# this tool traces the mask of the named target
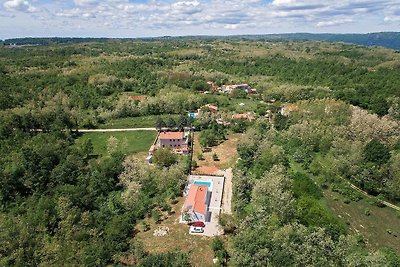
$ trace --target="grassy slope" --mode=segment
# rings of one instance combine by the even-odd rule
[[[125,132],[103,133],[87,133],[82,135],[79,139],[88,139],[90,138],[93,144],[94,154],[107,154],[107,142],[110,137],[113,136],[118,139],[119,143],[119,149],[124,153],[128,154],[148,151],[154,140],[157,134],[157,131],[137,131],[133,132]]]
[[[400,231],[399,227],[400,223],[400,213],[388,207],[380,208],[370,202],[366,197],[359,201],[352,201],[347,204],[343,201],[347,198],[329,189],[328,189],[323,191],[324,198],[320,200],[322,205],[326,206],[348,225],[351,232],[362,234],[366,239],[368,246],[375,249],[384,246],[392,248],[398,253],[400,253]],[[291,161],[291,169],[296,172],[306,173],[318,183],[318,179],[304,170],[301,166],[293,161]],[[366,215],[366,209],[370,210],[370,216]]]

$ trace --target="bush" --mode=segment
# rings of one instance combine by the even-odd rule
[[[196,169],[198,166],[197,162],[193,160],[191,163],[191,166],[192,170]]]
[[[308,176],[302,173],[295,173],[290,177],[293,179],[292,188],[295,197],[298,198],[302,196],[311,196],[317,199],[319,199],[323,197],[322,192],[318,185],[316,185],[312,179]]]
[[[364,210],[364,214],[367,216],[370,216],[371,214],[371,212],[369,208],[365,208]]]
[[[164,202],[159,204],[161,211],[165,211],[169,213],[170,213],[172,209],[170,205],[168,203]]]
[[[225,266],[226,264],[227,253],[224,247],[224,245],[220,238],[216,237],[215,239],[214,237],[212,244],[212,248],[214,252],[214,256],[218,259],[218,265],[216,266]]]
[[[342,183],[336,183],[332,185],[332,191],[337,192],[339,193],[350,201],[358,201],[364,198],[364,196],[360,193],[357,191],[356,191],[346,184]]]
[[[212,156],[214,161],[219,161],[219,158],[217,154],[215,153],[214,152],[213,156]]]
[[[159,210],[153,210],[151,214],[152,219],[156,222],[154,223],[159,223],[159,222],[161,218],[161,214]]]
[[[232,232],[234,232],[236,228],[235,221],[234,217],[231,215],[221,213],[219,216],[219,222],[221,226],[222,226],[224,230],[224,234],[234,233]]]
[[[205,159],[202,153],[201,153],[197,155],[198,160],[202,160],[201,161],[205,160]]]
[[[148,222],[144,221],[142,221],[142,231],[144,232],[148,232],[146,231],[150,230],[150,226]]]

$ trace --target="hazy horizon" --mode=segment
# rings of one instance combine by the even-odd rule
[[[65,1],[57,0],[1,0],[0,5],[0,39],[28,37],[74,37],[137,38],[168,36],[220,36],[266,34],[295,33],[362,33],[398,31],[400,24],[400,3],[395,0],[318,1],[314,0],[251,0],[245,1],[233,0],[229,1],[221,0],[189,0],[185,1],[169,0],[165,1],[153,0],[107,0],[103,1],[95,0],[69,0]]]

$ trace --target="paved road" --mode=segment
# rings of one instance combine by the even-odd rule
[[[78,132],[84,133],[99,132],[119,132],[136,131],[155,131],[158,129],[154,128],[124,128],[120,129],[78,129]]]

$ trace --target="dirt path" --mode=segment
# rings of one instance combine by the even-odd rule
[[[349,182],[351,187],[352,188],[358,191],[364,195],[370,198],[375,198],[375,197],[370,195],[366,192],[359,188],[353,184]],[[398,211],[400,211],[400,207],[386,201],[381,201],[381,203],[383,203],[385,205]]]
[[[222,203],[222,213],[228,214],[232,214],[232,204],[231,206],[232,200],[232,176],[233,178],[232,168],[230,168],[225,171],[225,181],[223,194]]]

